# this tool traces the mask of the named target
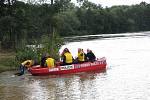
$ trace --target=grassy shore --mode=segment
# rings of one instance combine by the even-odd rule
[[[15,53],[14,52],[4,51],[0,51],[0,72],[3,72],[4,71],[16,69],[15,64],[14,66]]]

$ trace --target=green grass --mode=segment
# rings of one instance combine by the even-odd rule
[[[16,68],[14,63],[15,61],[14,62],[15,57],[15,53],[11,52],[3,52],[5,51],[2,52],[1,50],[0,55],[0,72],[7,71],[8,70],[12,70]]]

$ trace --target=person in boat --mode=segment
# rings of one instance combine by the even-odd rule
[[[46,66],[45,65],[46,60],[49,54],[47,53],[43,53],[41,59],[41,65],[40,63],[41,67],[42,67]]]
[[[96,60],[96,57],[92,51],[93,50],[87,49],[87,54],[86,55],[87,61],[91,61],[92,62]]]
[[[16,75],[20,76],[24,74],[25,73],[25,69],[27,69],[33,66],[34,64],[34,60],[25,60],[27,61],[23,61],[19,67],[19,73],[16,73]]]
[[[85,54],[83,50],[84,49],[78,48],[78,55],[77,59],[78,63],[83,63],[85,60]]]
[[[62,53],[61,56],[61,57],[63,61],[64,62],[60,65],[69,65],[73,63],[73,57],[69,50],[67,49],[69,48],[65,48]]]
[[[46,65],[45,66],[49,68],[53,68],[55,65],[55,60],[49,56],[47,56],[47,58],[45,62]]]
[[[86,63],[87,60],[86,53],[85,53],[83,49],[82,50],[83,54],[84,52],[84,59]]]

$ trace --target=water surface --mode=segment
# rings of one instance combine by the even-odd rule
[[[82,48],[86,51],[87,47],[88,48],[92,49],[98,59],[99,58],[105,56],[107,60],[108,65],[106,71],[102,72],[81,73],[75,74],[66,75],[58,76],[52,75],[54,76],[33,76],[29,74],[22,76],[13,76],[14,72],[10,71],[4,72],[0,74],[0,100],[150,100],[150,59],[150,32],[141,32],[139,33],[113,34],[103,35],[85,36],[81,37],[67,38],[66,39],[74,40],[73,42],[69,42],[61,48],[60,53],[65,47],[69,48],[74,57],[76,57],[78,48]]]

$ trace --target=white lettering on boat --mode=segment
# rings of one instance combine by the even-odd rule
[[[76,69],[77,68],[89,67],[98,66],[96,65],[106,64],[106,60],[101,60],[103,61],[96,61],[92,63],[87,63],[79,64],[75,64],[74,68]]]
[[[98,61],[91,63],[91,66],[99,65],[101,63]]]
[[[51,68],[50,67],[49,72],[55,71],[58,71],[60,69],[58,68]]]
[[[77,64],[76,63],[75,68],[80,68],[92,66],[91,65],[90,63],[84,63],[82,64]]]
[[[74,65],[66,65],[64,66],[60,66],[60,69],[63,70],[67,70],[74,69]]]

